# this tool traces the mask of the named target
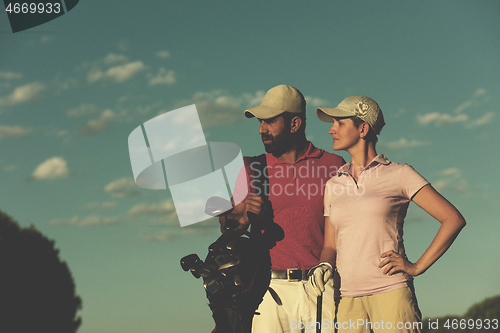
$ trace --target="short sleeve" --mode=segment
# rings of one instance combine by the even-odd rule
[[[414,170],[412,166],[403,163],[401,173],[401,188],[403,196],[411,200],[416,193],[423,187],[430,183],[416,171]]]

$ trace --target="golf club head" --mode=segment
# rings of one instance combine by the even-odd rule
[[[226,246],[227,249],[233,252],[234,252],[235,248],[237,248],[237,239],[233,239],[235,240],[230,241]]]
[[[239,275],[236,274],[234,277],[234,282],[233,280],[234,286],[234,287],[232,291],[232,297],[235,298],[236,298],[247,291]]]
[[[210,280],[206,280],[203,285],[206,291],[208,296],[211,296],[217,293],[221,288],[220,282],[216,279],[212,279]]]
[[[210,277],[212,275],[216,272],[217,272],[217,268],[212,265],[203,265],[199,270],[199,275],[204,278]]]
[[[238,238],[229,242],[226,247],[236,258],[241,259],[240,256],[250,255],[249,254],[251,250],[251,243],[250,239],[246,238]]]
[[[234,285],[237,286],[244,286],[243,282],[242,281],[242,280],[238,274],[237,273],[234,277]]]
[[[199,258],[197,254],[191,254],[182,258],[181,257],[180,263],[183,270],[186,271],[190,270],[193,275],[195,278],[199,278],[200,276],[198,273],[198,271],[203,264],[203,261]]]
[[[241,263],[240,262],[239,260],[233,260],[228,262],[227,262],[219,267],[218,270],[220,271],[227,270],[236,266]],[[224,274],[222,275],[226,275],[228,274]]]
[[[239,222],[237,220],[233,219],[227,219],[224,223],[223,228],[227,231],[232,231],[236,230],[239,226]]]

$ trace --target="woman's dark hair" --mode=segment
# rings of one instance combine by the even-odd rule
[[[369,126],[369,130],[367,134],[364,139],[368,142],[372,142],[377,143],[378,139],[378,138],[371,126]],[[365,121],[360,118],[356,116],[354,116],[352,117],[349,118],[353,121],[353,123],[358,129]]]

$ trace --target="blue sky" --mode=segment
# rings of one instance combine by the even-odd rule
[[[179,258],[193,252],[205,257],[207,247],[218,236],[218,221],[211,220],[181,229],[168,191],[142,190],[134,185],[126,140],[133,129],[158,114],[196,103],[207,141],[236,142],[245,156],[262,153],[257,120],[244,118],[243,109],[257,105],[267,89],[279,84],[295,85],[306,96],[308,109],[307,136],[317,146],[332,152],[328,126],[317,119],[314,111],[317,106],[335,106],[345,97],[358,94],[372,97],[380,104],[387,122],[376,149],[393,161],[412,165],[463,213],[468,224],[447,254],[415,282],[420,307],[425,317],[462,313],[473,303],[500,293],[498,281],[500,253],[499,194],[498,116],[500,101],[500,3],[496,1],[286,1],[218,2],[196,1],[174,2],[115,0],[106,1],[82,0],[71,12],[49,23],[13,35],[5,13],[0,15],[0,208],[25,226],[32,224],[53,240],[72,271],[83,304],[81,333],[190,332],[211,330],[213,325],[201,282],[180,269]],[[405,228],[405,243],[410,260],[416,260],[426,248],[440,225],[412,204]]]

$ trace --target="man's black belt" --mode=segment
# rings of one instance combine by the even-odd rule
[[[291,269],[283,270],[271,270],[271,278],[274,279],[285,279],[289,281],[295,281],[308,280],[308,278],[307,274],[309,270],[300,269],[296,268],[289,268]]]

